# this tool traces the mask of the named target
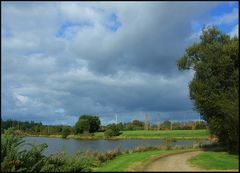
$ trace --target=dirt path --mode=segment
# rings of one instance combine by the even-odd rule
[[[203,151],[190,151],[192,152],[181,153],[168,156],[161,158],[155,161],[148,165],[144,168],[144,171],[193,171],[200,170],[198,171],[204,170],[188,165],[190,164],[186,161],[192,157],[197,155]]]

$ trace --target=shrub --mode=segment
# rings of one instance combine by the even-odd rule
[[[139,146],[135,148],[131,151],[134,152],[141,152],[150,150],[157,149],[157,147],[155,146]]]
[[[69,134],[70,136],[71,131],[68,127],[64,127],[62,131],[62,138],[66,138]]]
[[[87,156],[81,153],[77,153],[74,155],[70,157],[66,156],[66,153],[62,152],[54,155],[49,156],[46,160],[45,164],[42,168],[41,171],[44,172],[90,172],[92,171],[91,168],[96,165],[94,164],[96,159],[95,159],[92,157]]]
[[[95,155],[97,159],[100,163],[102,163],[108,160],[110,160],[116,157],[117,156],[122,154],[121,150],[118,148],[116,148],[110,151],[108,151],[104,153],[96,153]]]
[[[109,125],[108,124],[106,131],[105,130],[104,135],[107,139],[108,138],[115,136],[119,136],[121,134],[119,129],[117,125],[113,124]]]

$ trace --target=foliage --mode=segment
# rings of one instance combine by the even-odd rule
[[[85,155],[81,153],[77,153],[74,155],[70,157],[66,156],[66,153],[62,152],[63,153],[58,153],[54,155],[52,155],[46,158],[46,161],[44,166],[42,167],[41,172],[91,172],[91,167],[95,166],[94,165],[95,160],[93,157],[85,156]]]
[[[193,101],[196,109],[202,116],[202,118],[208,122],[210,132],[218,137],[221,144],[225,146],[231,151],[238,151],[239,147],[239,70],[239,41],[237,37],[231,38],[217,29],[216,27],[211,27],[202,30],[202,34],[199,43],[194,43],[191,47],[187,48],[184,55],[178,60],[177,64],[180,70],[193,69],[195,72],[194,77],[189,86],[190,93],[190,97]]]
[[[66,138],[67,136],[71,134],[71,129],[67,127],[64,127],[62,131],[62,138]]]
[[[39,171],[40,169],[43,165],[44,157],[46,157],[42,155],[42,152],[47,146],[44,144],[36,146],[37,145],[29,144],[32,148],[29,150],[20,150],[23,145],[24,141],[21,136],[16,136],[14,133],[14,129],[10,129],[5,132],[3,136],[1,136],[1,171],[5,171],[7,172],[12,171],[16,171],[20,172],[25,171]]]
[[[100,121],[99,117],[95,116],[87,115],[81,115],[75,125],[76,133],[84,133],[82,132],[86,131],[90,133],[92,133],[98,131],[100,127]]]
[[[191,163],[195,166],[202,168],[212,170],[210,169],[218,170],[237,169],[239,168],[238,161],[239,158],[238,155],[235,155],[229,154],[225,152],[219,152],[209,151],[205,151],[205,152],[198,154],[200,155],[195,156],[190,159],[190,163]]]
[[[172,122],[172,130],[184,130],[201,129],[206,129],[207,127],[207,126],[206,122],[202,121],[201,122],[197,121],[189,121],[185,122]],[[144,130],[144,122],[137,120],[133,120],[132,122],[124,123],[121,122],[121,123],[116,124],[120,131],[126,131],[133,130],[131,131],[138,130]],[[171,126],[171,122],[168,120],[161,123],[160,128],[160,130],[170,130]],[[150,130],[158,130],[158,128],[157,124],[151,124]],[[103,131],[107,129],[103,127],[102,127]]]
[[[95,165],[96,159],[92,157],[85,155],[81,153],[78,153],[71,157],[67,157],[65,153],[60,153],[47,157],[42,154],[47,145],[45,144],[36,145],[32,144],[25,144],[21,136],[17,136],[15,133],[15,129],[11,128],[11,129],[5,131],[4,135],[1,136],[1,171],[8,172],[39,172],[89,172]],[[31,149],[24,149],[22,148],[24,144],[29,146]]]
[[[106,131],[104,132],[104,136],[107,138],[115,136],[119,136],[121,134],[120,131],[120,130],[117,125],[113,124],[109,124],[111,125],[108,125]]]
[[[117,156],[122,154],[121,150],[118,148],[117,148],[113,149],[113,150],[102,153],[94,153],[95,158],[98,160],[99,164],[103,163],[116,157]],[[90,156],[92,156],[91,153]]]
[[[165,120],[161,126],[163,128],[166,130],[170,130],[171,128],[171,121],[167,120],[166,121]]]
[[[21,121],[13,120],[9,119],[11,120],[5,120],[7,121],[1,120],[1,124],[2,132],[7,129],[11,127],[17,129],[23,133],[33,135],[58,135],[63,133],[63,129],[66,128],[68,128],[69,129],[71,134],[73,133],[73,129],[71,126],[63,125],[43,125],[42,123],[32,122],[34,121],[29,122],[27,121],[23,122]]]

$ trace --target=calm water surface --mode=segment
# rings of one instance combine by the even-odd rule
[[[103,152],[111,150],[115,148],[120,148],[120,150],[124,151],[130,149],[132,149],[138,146],[143,146],[141,145],[149,146],[164,145],[166,141],[160,139],[156,140],[154,139],[150,140],[138,139],[132,139],[110,140],[90,140],[68,139],[57,138],[39,137],[25,137],[24,140],[28,143],[34,143],[38,144],[45,143],[48,145],[44,152],[45,155],[48,155],[56,153],[59,151],[64,151],[68,154],[71,155],[78,151],[94,151]],[[180,145],[189,146],[194,144],[197,143],[196,140],[179,140],[177,141],[172,143],[172,145]],[[206,140],[203,141],[204,144],[208,144],[210,142]]]

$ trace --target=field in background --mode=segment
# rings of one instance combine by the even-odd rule
[[[209,131],[204,129],[202,130],[159,130],[161,131],[153,130],[139,130],[125,131],[121,131],[122,134],[118,136],[113,137],[110,139],[208,139],[210,136]],[[68,135],[67,138],[80,139],[104,139],[104,132],[96,132],[93,134],[88,133],[84,134]],[[61,135],[37,135],[25,134],[28,136],[35,136],[50,137],[54,137],[61,138]]]
[[[153,130],[135,130],[131,131],[121,131],[122,134],[119,136],[113,138],[122,139],[126,138],[139,139],[156,139],[173,138],[184,138],[188,139],[193,138],[207,138],[209,137],[209,133],[208,130],[159,130],[161,131]],[[104,137],[104,133],[102,132],[96,132],[94,135],[94,137],[98,138],[102,138]]]

